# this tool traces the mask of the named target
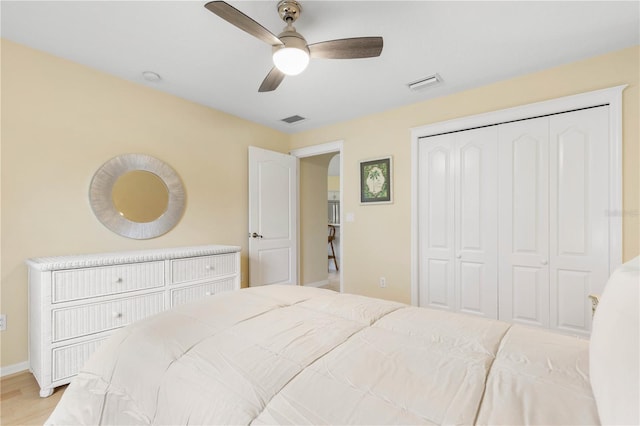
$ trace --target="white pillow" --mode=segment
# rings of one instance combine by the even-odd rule
[[[640,425],[640,296],[640,256],[623,265],[612,274],[603,292],[593,320],[593,328],[590,341],[590,379],[601,423],[605,425]]]

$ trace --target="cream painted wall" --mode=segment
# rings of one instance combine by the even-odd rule
[[[311,157],[301,158],[299,171],[300,177],[300,253],[301,285],[314,284],[328,281],[327,229],[328,217],[327,211],[328,166],[331,159],[335,154],[331,153]]]
[[[9,330],[0,333],[2,367],[27,360],[27,277],[24,259],[35,256],[125,250],[213,243],[241,245],[243,249],[242,275],[246,284],[247,146],[252,145],[281,152],[336,140],[344,140],[343,211],[354,213],[356,221],[341,224],[346,228],[344,278],[345,291],[410,302],[411,128],[451,119],[623,84],[630,84],[624,93],[623,155],[624,237],[624,259],[640,254],[640,203],[639,80],[640,46],[374,115],[296,135],[287,135],[66,61],[2,40],[1,87],[2,110],[1,195],[1,264],[0,310],[8,315]],[[142,241],[130,240],[111,233],[93,217],[86,193],[93,173],[105,160],[128,151],[150,154],[168,162],[182,177],[188,194],[186,214],[176,228],[160,238]],[[361,207],[358,202],[358,160],[391,154],[394,158],[394,204]],[[387,289],[378,288],[378,276],[387,277]]]
[[[242,245],[242,278],[245,285],[247,277],[247,147],[251,145],[282,152],[287,152],[289,135],[135,84],[93,70],[2,39],[1,87],[2,111],[1,205],[1,312],[8,314],[8,329],[1,333],[1,366],[13,365],[27,360],[27,269],[23,260],[30,257],[208,244]],[[165,236],[149,240],[131,240],[112,233],[94,217],[88,201],[88,190],[93,173],[108,159],[123,153],[146,153],[169,163],[182,178],[187,194],[187,207],[181,222]]]
[[[410,303],[411,215],[411,128],[457,118],[624,84],[629,84],[623,94],[623,195],[624,259],[628,260],[640,254],[640,173],[639,110],[640,46],[634,47],[470,90],[307,132],[292,135],[291,149],[296,149],[335,140],[344,140],[342,209],[344,214],[353,213],[356,221],[341,224],[344,231],[343,250],[346,261],[342,266],[345,291]],[[386,205],[358,205],[358,160],[386,155],[392,155],[394,159],[394,203]],[[378,288],[379,276],[386,276],[387,288]]]
[[[328,191],[340,191],[340,176],[328,176]]]

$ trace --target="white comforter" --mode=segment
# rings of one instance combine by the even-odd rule
[[[103,344],[71,384],[46,424],[475,424],[598,424],[598,418],[588,376],[588,341],[499,322],[404,305],[398,303],[304,287],[270,286],[220,294],[196,303],[182,306],[124,328]]]

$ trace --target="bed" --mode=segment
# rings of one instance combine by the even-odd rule
[[[576,424],[638,424],[638,259],[613,274],[596,314],[591,342],[585,340],[492,320],[410,306],[394,302],[312,288],[285,286],[268,286],[223,293],[195,303],[184,305],[125,327],[105,342],[71,383],[46,424],[257,424]]]

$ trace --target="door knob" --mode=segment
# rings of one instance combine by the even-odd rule
[[[457,254],[456,257],[456,258],[461,259],[462,255],[461,254]]]
[[[547,265],[548,263],[548,261],[546,260],[541,260],[541,264],[543,265]]]
[[[251,235],[250,233],[250,237],[253,238],[263,238],[263,236],[258,234],[254,232]]]

